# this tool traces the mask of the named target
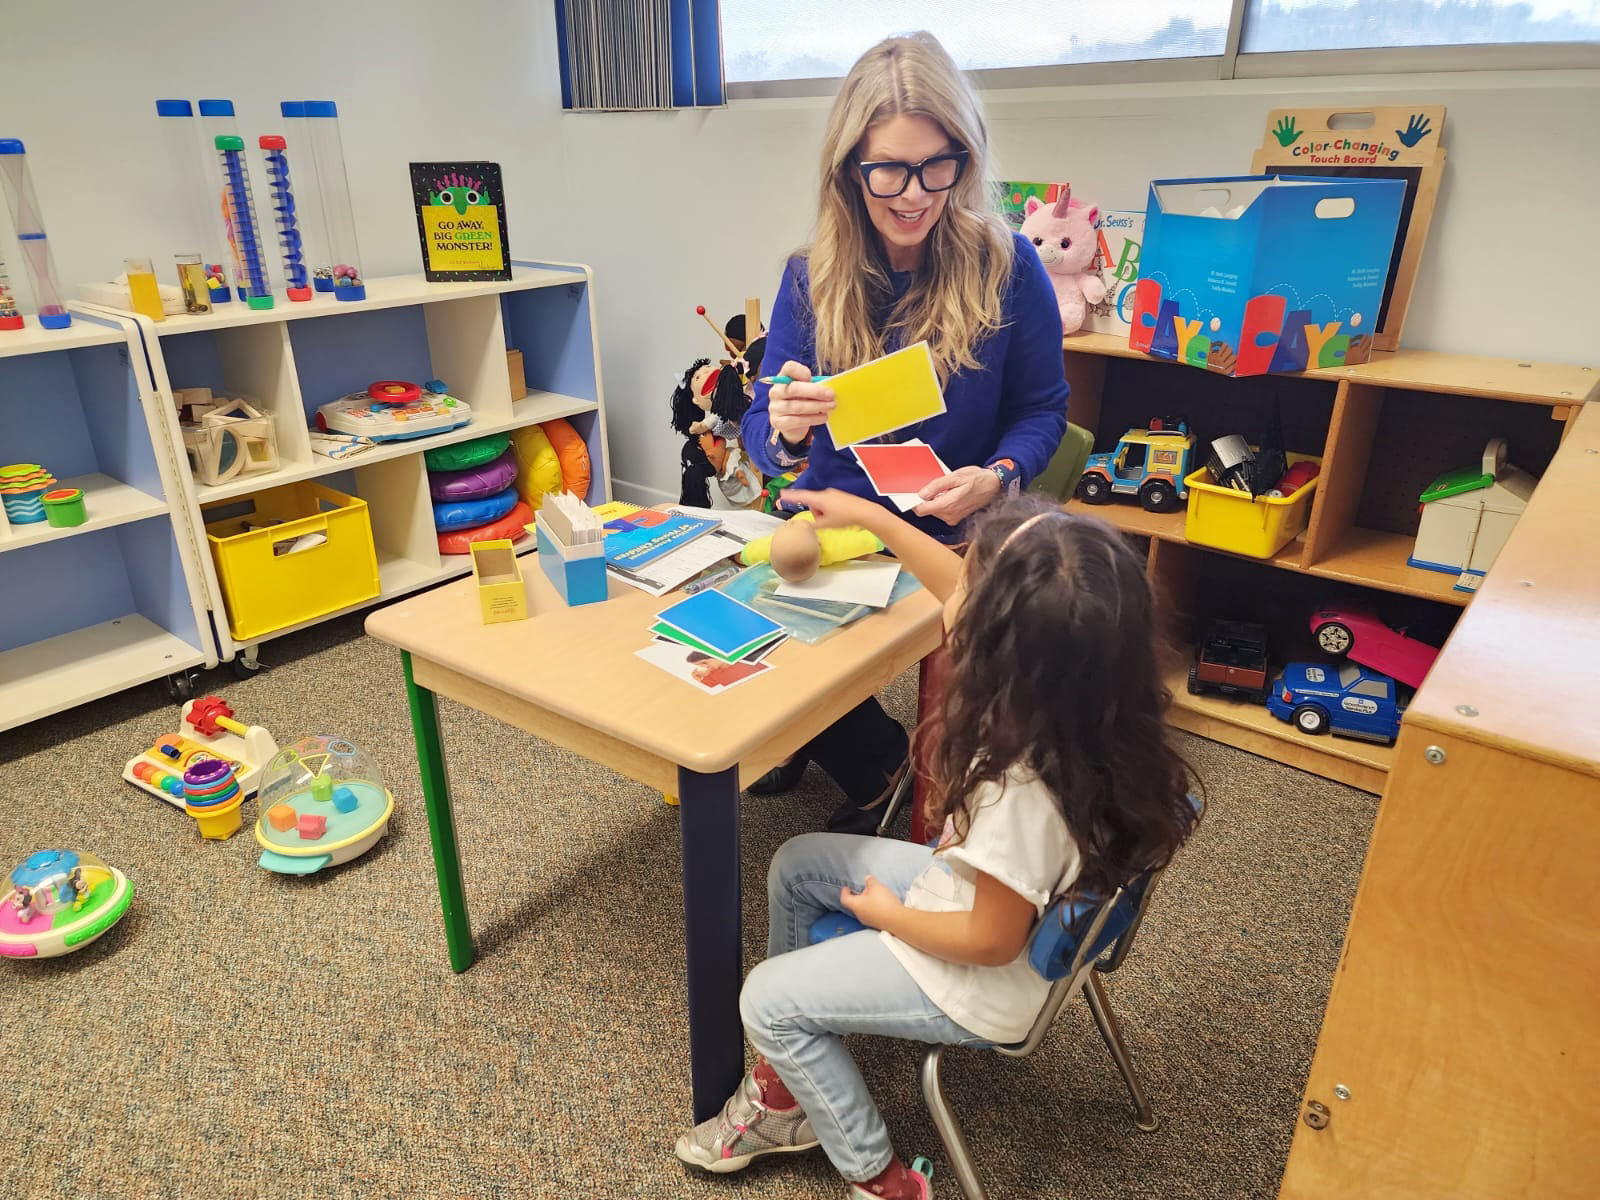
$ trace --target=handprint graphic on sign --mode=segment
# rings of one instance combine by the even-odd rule
[[[1431,124],[1425,114],[1415,114],[1411,117],[1405,130],[1396,129],[1395,133],[1403,145],[1408,148],[1414,147],[1431,132]]]
[[[1276,127],[1272,131],[1281,146],[1287,147],[1300,137],[1303,131],[1296,127],[1296,120],[1292,115],[1281,119]]]

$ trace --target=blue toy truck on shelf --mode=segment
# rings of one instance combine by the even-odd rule
[[[1349,662],[1322,664],[1298,662],[1287,664],[1266,698],[1267,708],[1275,718],[1292,724],[1301,732],[1314,735],[1330,732],[1343,736],[1388,744],[1395,742],[1405,707],[1393,678]]]
[[[1152,420],[1147,429],[1133,429],[1124,434],[1113,451],[1089,455],[1076,491],[1078,498],[1093,504],[1107,503],[1116,494],[1136,496],[1146,511],[1162,513],[1175,511],[1188,496],[1186,478],[1193,468],[1196,440],[1184,420]]]

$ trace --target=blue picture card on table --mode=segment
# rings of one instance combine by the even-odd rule
[[[659,620],[722,654],[729,654],[762,643],[784,630],[782,626],[720,591],[710,590],[695,594],[668,607],[659,614]]]

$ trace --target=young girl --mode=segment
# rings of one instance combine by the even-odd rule
[[[1048,903],[1069,890],[1104,895],[1137,873],[1164,866],[1189,833],[1188,771],[1165,739],[1162,717],[1170,698],[1157,675],[1150,596],[1142,565],[1113,527],[1026,499],[1007,501],[979,520],[966,560],[870,500],[841,491],[790,491],[785,498],[809,506],[819,526],[861,525],[875,532],[943,605],[953,667],[943,705],[945,740],[933,751],[934,815],[946,819],[938,849],[870,837],[822,833],[793,838],[780,849],[769,870],[769,958],[751,973],[741,995],[741,1018],[761,1059],[720,1113],[678,1139],[679,1158],[718,1173],[738,1170],[760,1155],[822,1147],[850,1185],[849,1196],[928,1200],[928,1181],[903,1165],[841,1037],[862,1033],[949,1044],[1009,1043],[1025,1038],[1049,990],[1024,957],[1028,938]],[[871,928],[810,946],[807,933],[817,917],[843,909]]]

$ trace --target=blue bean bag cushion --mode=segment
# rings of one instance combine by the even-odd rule
[[[434,501],[433,506],[435,524],[437,532],[450,532],[484,524],[495,521],[509,513],[519,499],[517,489],[512,486],[490,496],[467,500]]]

